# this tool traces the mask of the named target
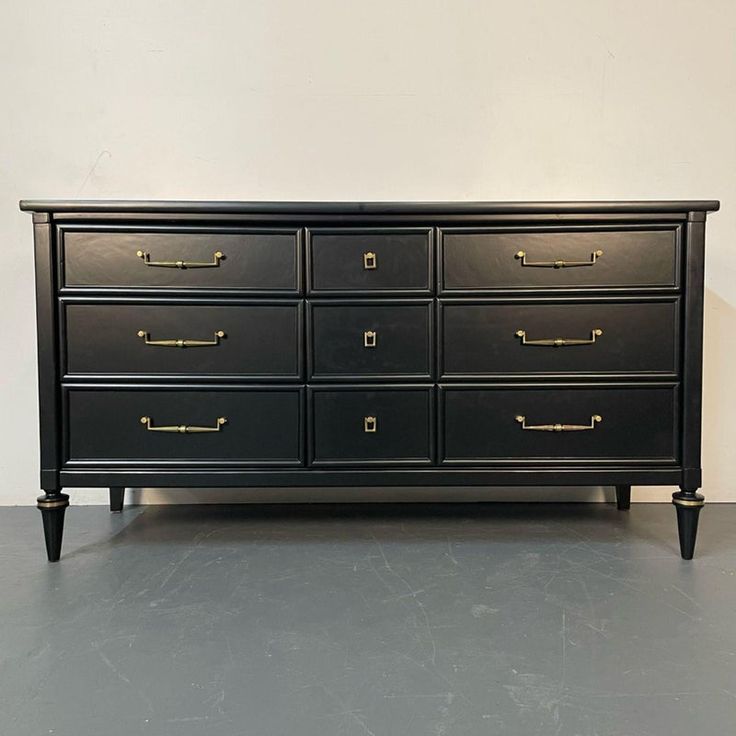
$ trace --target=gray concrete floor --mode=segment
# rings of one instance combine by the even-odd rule
[[[393,506],[182,506],[129,508],[118,516],[101,507],[69,508],[62,562],[50,566],[44,561],[39,513],[33,508],[0,508],[0,735],[5,736],[162,736],[456,736],[477,734],[567,736],[725,736],[736,729],[736,505],[705,507],[695,561],[687,564],[678,556],[674,510],[668,505],[635,505],[629,514],[601,504],[430,505]]]

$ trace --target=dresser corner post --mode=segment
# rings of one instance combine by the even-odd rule
[[[124,504],[125,487],[109,487],[109,495],[110,511],[114,513],[122,512]]]
[[[631,485],[616,485],[615,487],[617,508],[619,510],[630,510],[631,489]]]
[[[37,508],[41,511],[46,548],[49,563],[60,560],[65,512],[69,504],[69,496],[57,490],[49,490],[37,498]]]
[[[38,376],[41,474],[40,484],[44,494],[37,499],[37,506],[41,512],[46,546],[49,562],[57,561],[60,557],[65,511],[69,503],[69,495],[62,493],[59,481],[61,434],[60,388],[59,383],[56,262],[52,215],[48,212],[32,212],[33,219],[38,358]]]
[[[692,211],[688,215],[685,231],[684,254],[684,296],[683,300],[684,322],[682,353],[682,380],[681,447],[683,469],[679,491],[673,494],[672,501],[676,508],[680,548],[682,558],[689,561],[693,558],[700,512],[704,504],[704,496],[696,491],[702,486],[701,459],[702,388],[703,377],[702,360],[705,275],[705,229],[706,211]]]

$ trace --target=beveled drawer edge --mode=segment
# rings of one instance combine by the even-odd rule
[[[304,292],[307,298],[316,298],[334,296],[341,297],[387,297],[404,295],[415,296],[435,296],[437,286],[435,269],[436,251],[436,228],[434,224],[421,226],[385,226],[345,227],[336,226],[314,227],[305,226],[304,231],[304,256],[305,264],[304,273],[305,277]],[[313,273],[312,234],[364,234],[377,233],[381,234],[404,233],[422,233],[427,236],[427,288],[354,289],[350,288],[324,289],[315,289],[312,284]]]
[[[143,384],[134,382],[120,383],[112,383],[60,382],[61,408],[61,468],[71,467],[80,461],[70,461],[70,437],[68,400],[71,391],[104,391],[117,392],[123,390],[158,391],[189,391],[282,392],[297,393],[299,398],[298,461],[289,460],[287,464],[304,468],[307,463],[306,444],[307,437],[306,426],[308,422],[307,411],[307,387],[303,384],[276,384],[232,383],[228,384],[198,383],[185,384],[171,383],[160,383]],[[227,466],[237,465],[243,467],[254,465],[282,465],[271,461],[224,461]],[[116,466],[135,465],[152,462],[145,460],[126,459],[110,461]],[[104,466],[105,462],[96,460],[82,461],[85,466]],[[202,464],[217,465],[217,458],[203,460]],[[189,461],[173,461],[178,466],[185,467]]]
[[[436,240],[436,293],[438,297],[457,295],[461,296],[466,295],[470,296],[491,294],[502,295],[528,295],[565,292],[570,294],[623,293],[640,293],[644,295],[662,293],[680,293],[682,289],[682,276],[685,223],[677,221],[665,221],[645,223],[634,222],[626,224],[601,222],[578,224],[564,224],[546,223],[537,225],[521,224],[517,226],[499,225],[437,227]],[[535,234],[550,232],[645,232],[654,230],[673,230],[675,237],[675,246],[674,283],[663,285],[625,285],[573,286],[557,285],[508,287],[458,288],[446,288],[444,284],[444,259],[443,254],[445,233],[496,234],[520,233]]]
[[[305,287],[304,269],[304,227],[300,225],[259,225],[179,224],[178,219],[175,223],[157,224],[135,224],[99,221],[94,223],[80,222],[68,223],[55,221],[53,231],[57,288],[59,295],[96,292],[102,294],[182,294],[224,296],[230,295],[303,296]],[[203,234],[294,234],[294,253],[295,287],[281,288],[226,287],[126,286],[82,285],[66,285],[64,236],[68,232],[121,232]]]
[[[502,390],[576,389],[574,388],[607,390],[626,389],[653,389],[670,388],[674,394],[672,432],[676,455],[672,458],[632,459],[627,458],[592,460],[587,459],[578,460],[563,458],[557,461],[542,457],[538,461],[554,468],[558,464],[573,467],[585,466],[589,463],[606,465],[637,466],[643,463],[647,465],[682,467],[680,456],[682,452],[680,438],[682,410],[682,381],[635,382],[630,380],[585,382],[571,380],[547,383],[527,380],[516,382],[450,383],[442,382],[437,384],[436,400],[437,404],[437,466],[442,467],[450,465],[460,466],[465,465],[519,465],[536,464],[533,458],[510,458],[507,463],[502,459],[499,463],[497,459],[467,460],[448,460],[444,455],[445,401],[446,391],[479,390]]]
[[[435,299],[414,297],[396,298],[383,297],[350,299],[346,298],[325,298],[315,297],[306,299],[305,327],[306,333],[306,382],[314,381],[320,384],[327,382],[346,383],[376,382],[381,383],[433,383],[435,378],[436,352],[438,344],[436,337],[436,318]],[[415,306],[426,306],[428,311],[429,340],[428,347],[428,360],[429,372],[425,374],[315,374],[313,363],[314,350],[313,319],[313,308],[322,306],[386,306],[390,307]]]
[[[655,379],[678,381],[682,375],[681,360],[682,295],[678,293],[664,295],[635,296],[630,294],[614,295],[610,294],[581,296],[559,295],[530,296],[516,295],[484,295],[441,297],[435,298],[435,362],[434,371],[438,384],[447,381],[456,381],[469,383],[481,381],[531,381],[546,378],[559,378],[561,382],[579,377],[583,380],[601,381],[612,380],[635,381]],[[661,303],[675,303],[674,344],[673,361],[676,367],[675,372],[612,372],[586,373],[581,372],[513,373],[449,374],[444,372],[443,358],[445,353],[442,342],[444,329],[443,310],[445,305],[527,305],[586,304],[591,302],[597,304],[607,304],[630,303],[638,304]]]
[[[394,465],[399,464],[436,466],[437,452],[437,386],[434,382],[418,383],[396,383],[390,384],[368,383],[363,381],[359,383],[319,384],[307,384],[306,389],[307,447],[306,461],[307,467],[321,467],[349,465],[355,466],[368,465]],[[320,392],[337,392],[363,391],[420,391],[425,392],[428,400],[429,416],[429,455],[428,459],[398,461],[374,460],[324,461],[314,459],[315,426],[314,394]]]

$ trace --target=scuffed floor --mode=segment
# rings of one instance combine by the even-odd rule
[[[5,736],[169,736],[491,736],[721,736],[733,732],[736,715],[736,505],[705,506],[695,561],[686,564],[678,556],[674,509],[668,505],[635,505],[628,514],[600,504],[360,505],[346,506],[182,506],[131,508],[116,516],[101,507],[69,508],[62,562],[51,566],[44,561],[39,514],[34,508],[0,508],[0,735]]]

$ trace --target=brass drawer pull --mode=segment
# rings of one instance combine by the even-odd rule
[[[364,331],[363,335],[364,339],[364,347],[369,348],[375,348],[377,344],[377,333],[374,331]]]
[[[595,343],[597,338],[603,335],[603,330],[596,328],[591,331],[591,337],[588,339],[577,339],[559,338],[549,339],[527,340],[525,330],[519,330],[514,334],[521,339],[521,344],[531,346],[549,346],[558,347],[563,346],[590,345]]]
[[[374,416],[365,416],[364,419],[364,432],[369,433],[375,433],[377,430],[377,418]]]
[[[580,431],[591,430],[595,429],[596,424],[602,421],[601,415],[592,415],[591,420],[589,425],[561,424],[531,425],[526,425],[526,417],[519,415],[514,418],[521,425],[521,429],[525,430],[555,432]]]
[[[150,261],[150,253],[139,250],[136,255],[143,260],[146,266],[154,267],[177,268],[181,269],[200,268],[210,268],[219,267],[221,259],[225,256],[219,251],[213,252],[213,260],[209,262],[183,261],[182,260],[174,261]]]
[[[377,257],[375,253],[370,251],[368,252],[364,252],[363,257],[364,270],[375,270],[377,267]]]
[[[591,253],[591,257],[589,261],[569,261],[559,260],[551,261],[531,262],[526,260],[526,252],[520,250],[515,254],[515,258],[521,260],[521,265],[531,267],[559,268],[574,267],[591,266],[595,264],[598,258],[603,255],[603,250],[597,250]]]
[[[145,345],[156,346],[184,348],[189,347],[197,347],[216,346],[220,344],[220,339],[225,337],[224,331],[220,330],[214,333],[214,340],[169,339],[157,340],[151,340],[148,332],[141,330],[136,334],[145,341]]]
[[[189,433],[206,433],[219,432],[221,428],[228,420],[224,417],[218,417],[214,427],[190,425],[183,425],[161,426],[158,427],[152,426],[152,419],[146,415],[140,418],[140,423],[145,425],[147,431],[184,434]]]

